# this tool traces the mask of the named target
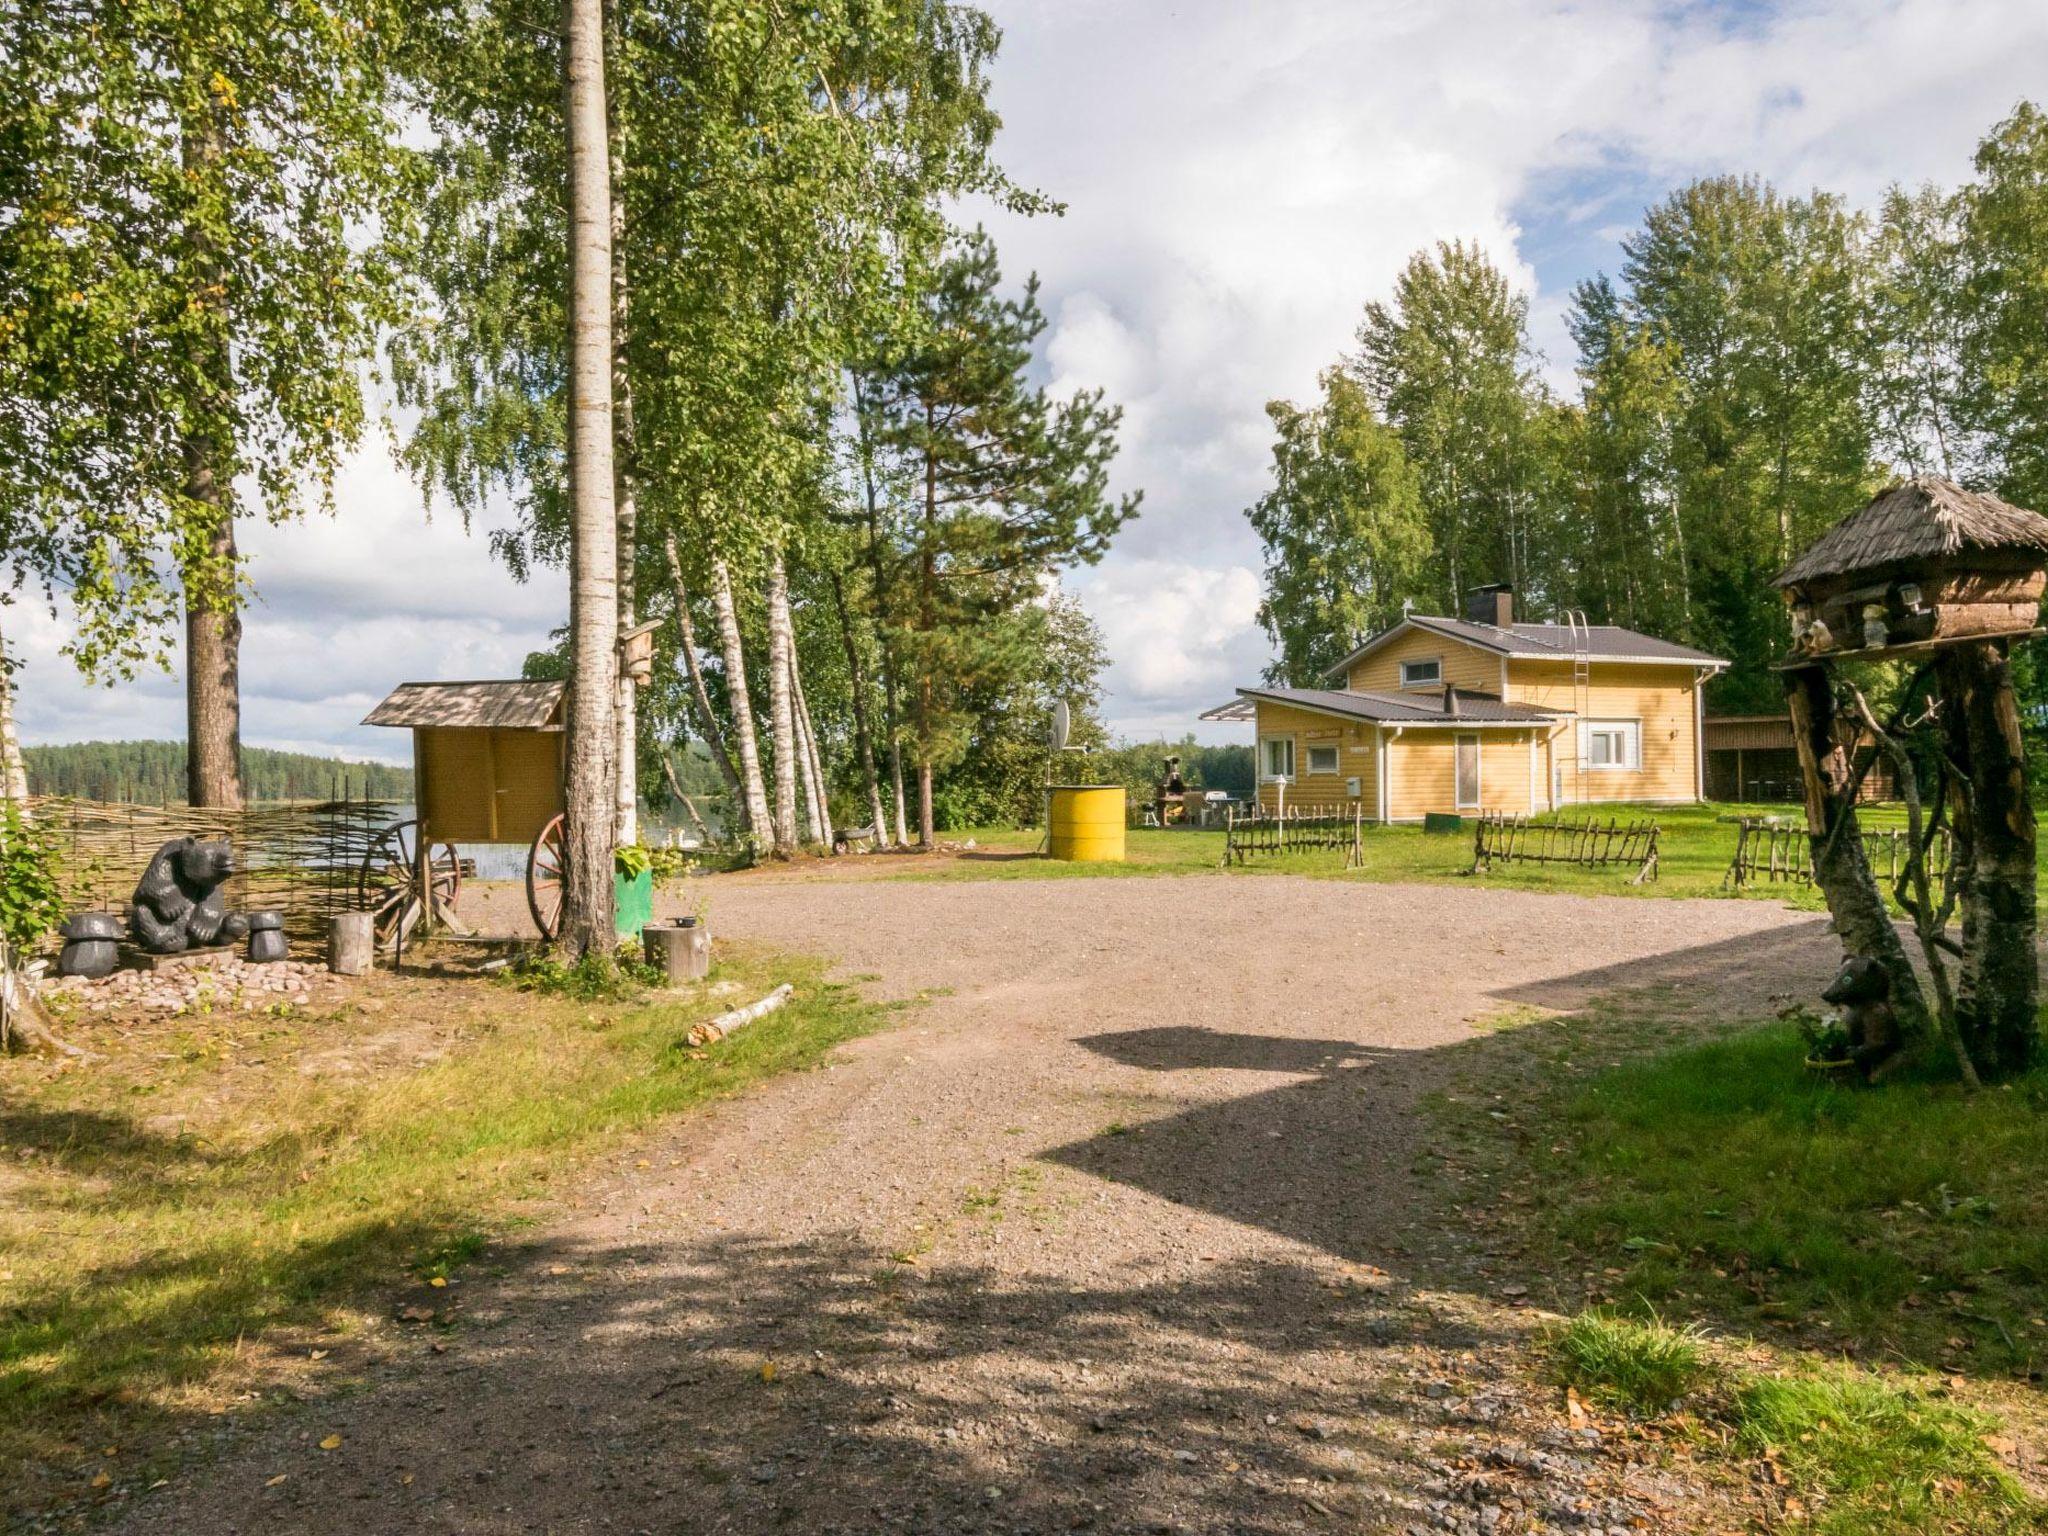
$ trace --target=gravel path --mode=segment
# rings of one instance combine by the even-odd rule
[[[1411,1168],[1427,1125],[1415,1101],[1488,1047],[1473,1023],[1508,1008],[1567,1009],[1620,986],[1670,985],[1692,1005],[1758,1012],[1773,992],[1814,990],[1838,950],[1815,918],[1756,903],[1573,898],[1459,888],[1199,877],[941,884],[722,878],[711,891],[713,931],[826,954],[891,995],[932,994],[901,1026],[845,1047],[831,1069],[787,1079],[645,1142],[590,1178],[577,1205],[500,1276],[467,1278],[444,1354],[409,1332],[364,1389],[230,1440],[218,1461],[147,1497],[119,1528],[137,1532],[1198,1532],[1697,1529],[1699,1490],[1572,1427],[1516,1374],[1527,1314],[1484,1291],[1483,1261],[1435,1226]]]

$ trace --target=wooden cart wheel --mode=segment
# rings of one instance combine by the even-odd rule
[[[558,934],[564,891],[564,815],[558,814],[538,834],[531,847],[527,868],[526,883],[530,913],[543,941],[552,942]]]
[[[420,823],[414,819],[390,824],[375,836],[360,865],[358,883],[360,908],[372,912],[375,941],[380,948],[395,947],[402,933],[409,934],[423,916],[422,872],[418,866]],[[461,881],[461,864],[454,845],[439,842],[429,847],[424,880],[437,920],[451,920]]]

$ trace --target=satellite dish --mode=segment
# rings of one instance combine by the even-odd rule
[[[1063,699],[1055,702],[1052,713],[1049,734],[1049,746],[1053,752],[1065,751],[1068,743],[1071,725],[1071,714],[1067,702]]]

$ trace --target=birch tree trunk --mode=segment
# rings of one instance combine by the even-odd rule
[[[565,0],[563,19],[570,220],[568,481],[571,519],[570,590],[571,671],[564,864],[565,894],[557,945],[569,956],[611,951],[615,943],[613,889],[615,777],[613,753],[617,701],[618,567],[613,461],[611,200],[602,0]]]
[[[614,331],[611,341],[616,412],[616,554],[618,655],[622,657],[625,637],[637,625],[637,515],[635,434],[631,379],[626,355],[629,333],[628,282],[624,256],[625,208],[618,186],[623,174],[624,146],[622,129],[610,133],[610,231],[612,236]],[[637,687],[621,665],[617,679],[614,718],[614,793],[613,836],[619,845],[638,842]]]
[[[674,597],[682,654],[694,701],[698,727],[707,749],[725,784],[734,813],[744,823],[746,807],[740,781],[718,725],[698,659],[696,638],[688,594],[682,575],[673,535],[664,534],[664,551]]]
[[[734,740],[749,830],[765,852],[774,852],[777,846],[775,826],[770,816],[761,772],[753,713],[747,681],[743,647],[728,567],[721,558],[713,561],[713,599],[719,622]]]
[[[834,830],[829,807],[829,781],[826,776],[813,716],[809,710],[801,679],[801,665],[792,626],[790,641],[790,676],[793,708],[803,769],[813,808],[812,832],[815,839],[829,848],[832,843]]]
[[[28,789],[24,758],[21,751],[15,719],[12,674],[4,639],[0,634],[0,801],[11,802],[26,816]]]
[[[878,647],[884,695],[884,729],[887,740],[894,809],[894,843],[901,848],[909,846],[903,757],[901,747],[898,675],[889,635],[891,612],[888,584],[881,552],[880,497],[874,472],[872,448],[861,380],[857,373],[853,380],[866,506],[867,547],[878,625]],[[884,824],[878,812],[876,825],[878,841],[886,843]]]
[[[1794,668],[1783,673],[1783,686],[1802,772],[1815,883],[1821,888],[1843,947],[1850,954],[1867,957],[1883,968],[1891,982],[1891,1001],[1903,1034],[1916,1045],[1927,1038],[1931,1023],[1925,996],[1868,864],[1854,805],[1851,764],[1835,729],[1836,712],[1829,679],[1823,667]]]
[[[792,702],[792,710],[794,742],[805,840],[814,846],[823,841],[820,785],[814,771],[809,723],[805,718],[803,710]]]
[[[786,568],[779,549],[772,558],[767,578],[767,611],[769,660],[770,722],[775,794],[773,809],[777,842],[787,849],[798,842],[796,799],[797,758],[790,681],[792,654]]]

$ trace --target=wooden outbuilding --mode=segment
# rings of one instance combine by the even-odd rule
[[[1703,723],[1707,799],[1726,802],[1798,804],[1804,798],[1804,783],[1790,716],[1783,712],[1774,714],[1706,715]],[[1896,799],[1897,789],[1889,763],[1880,757],[1872,761],[1858,789],[1858,799],[1869,803]],[[1864,752],[1871,744],[1866,733],[1840,721],[1836,729],[1843,745],[1853,754]]]
[[[1792,613],[1795,656],[1800,662],[1916,649],[2033,632],[2048,577],[2048,518],[1935,476],[1917,476],[1892,486],[1829,531],[1775,578]]]
[[[566,684],[556,679],[402,683],[364,719],[364,724],[412,729],[417,809],[429,843],[532,843],[564,809]]]

